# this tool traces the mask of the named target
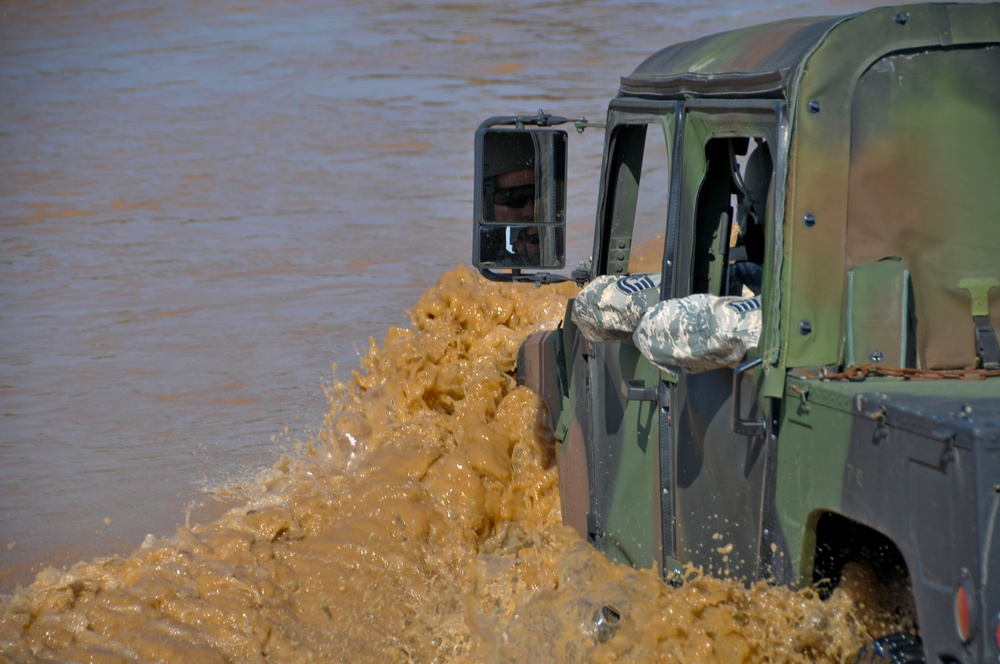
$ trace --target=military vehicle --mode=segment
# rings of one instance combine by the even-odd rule
[[[854,563],[873,573],[899,611],[909,611],[915,629],[878,638],[859,652],[859,661],[1000,661],[1000,250],[1000,4],[928,4],[881,8],[850,16],[787,20],[714,35],[663,48],[626,75],[608,109],[592,258],[567,277],[540,270],[565,267],[566,122],[583,131],[594,124],[541,113],[489,118],[476,133],[473,263],[490,279],[596,282],[619,279],[625,294],[656,284],[654,300],[664,302],[699,294],[726,297],[747,267],[757,271],[761,321],[759,338],[739,363],[696,372],[651,362],[630,335],[595,341],[582,335],[572,300],[560,329],[533,335],[522,347],[517,377],[542,394],[556,438],[564,520],[615,561],[660,569],[668,580],[687,562],[728,577],[834,589]],[[522,177],[513,188],[501,179],[520,170]]]

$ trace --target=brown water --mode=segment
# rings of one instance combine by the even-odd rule
[[[3,652],[15,660],[75,648],[127,658],[193,660],[271,653],[282,661],[301,653],[351,660],[447,657],[513,660],[541,633],[557,662],[579,654],[640,660],[660,649],[682,660],[706,659],[711,649],[749,659],[839,658],[862,634],[848,605],[762,587],[750,591],[706,578],[669,591],[648,574],[612,567],[558,527],[555,476],[545,435],[534,430],[534,398],[510,383],[512,348],[537,321],[550,321],[562,305],[532,302],[547,292],[483,285],[455,265],[469,260],[472,131],[486,116],[538,109],[598,119],[621,75],[666,43],[773,18],[854,11],[869,2],[698,4],[632,2],[478,3],[226,0],[153,6],[136,1],[0,0],[0,545],[0,591],[36,581],[11,599],[3,620]],[[588,257],[602,135],[591,130],[571,140],[569,263]],[[596,647],[593,614],[608,603],[625,616],[613,638]],[[360,361],[361,377],[352,388],[337,387]],[[384,348],[365,351],[368,337],[384,338]],[[731,621],[700,623],[706,613]]]
[[[516,349],[527,332],[556,324],[574,287],[543,288],[491,284],[463,267],[447,273],[414,307],[412,328],[391,328],[382,344],[370,347],[351,383],[332,387],[330,413],[318,438],[306,450],[273,466],[257,497],[210,524],[183,528],[166,540],[148,539],[137,552],[45,572],[7,602],[0,625],[1,652],[15,662],[46,658],[97,661],[494,661],[498,662],[649,661],[839,661],[865,642],[867,615],[843,594],[823,603],[811,591],[795,592],[760,584],[746,591],[742,585],[695,574],[678,590],[663,584],[655,572],[614,566],[561,523],[551,434],[542,426],[537,396],[511,379]]]

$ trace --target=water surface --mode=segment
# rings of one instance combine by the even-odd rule
[[[228,485],[259,487],[258,475],[283,451],[325,430],[330,407],[323,389],[358,365],[359,351],[391,327],[409,325],[408,312],[441,275],[469,260],[473,131],[485,116],[538,110],[599,120],[621,77],[654,50],[675,41],[775,18],[855,11],[874,3],[856,1],[779,3],[573,2],[503,4],[337,0],[177,2],[158,6],[124,0],[3,2],[0,6],[0,544],[0,588],[7,593],[44,567],[134,550],[148,533],[167,537],[209,498],[204,489]],[[591,131],[571,138],[569,265],[589,256],[602,135]]]

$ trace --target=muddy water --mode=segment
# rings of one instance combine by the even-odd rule
[[[752,588],[695,574],[678,590],[661,583],[655,572],[614,566],[561,523],[551,435],[541,424],[537,395],[511,380],[516,349],[527,332],[556,324],[574,287],[546,289],[489,283],[464,268],[455,268],[427,291],[413,309],[411,328],[395,328],[368,351],[352,381],[331,388],[329,414],[320,436],[306,449],[274,466],[255,499],[210,524],[183,528],[169,539],[148,538],[137,552],[45,572],[7,602],[0,625],[0,648],[10,660],[63,659],[94,661],[474,661],[478,662],[669,661],[840,661],[864,642],[867,616],[844,594],[822,603],[814,594],[759,585]]]
[[[862,634],[850,607],[766,588],[749,591],[705,578],[669,592],[646,574],[611,567],[559,528],[550,448],[533,424],[533,399],[509,384],[511,349],[529,328],[562,307],[533,300],[550,296],[480,284],[454,265],[468,262],[472,132],[484,116],[538,109],[598,119],[620,76],[665,43],[773,18],[854,11],[872,4],[858,0],[732,3],[564,2],[453,3],[340,0],[178,2],[157,6],[131,0],[0,0],[0,592],[26,584],[4,608],[2,652],[19,662],[35,651],[67,659],[77,647],[100,659],[240,659],[263,651],[285,661],[300,652],[347,659],[464,656],[516,660],[540,632],[559,661],[598,642],[596,653],[640,659],[659,648],[690,660],[718,651],[789,658],[838,657]],[[588,257],[602,136],[590,131],[571,140],[569,264]],[[595,631],[593,616],[607,604],[624,617],[613,639]],[[462,359],[448,334],[478,343]]]

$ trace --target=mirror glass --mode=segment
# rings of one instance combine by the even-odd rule
[[[484,128],[477,131],[474,253],[473,262],[476,267],[543,268],[562,268],[565,263],[566,150],[566,131],[546,129],[529,130]]]
[[[478,260],[477,267],[516,268],[562,267],[564,263],[565,245],[564,228],[555,226],[512,224],[510,225],[480,225],[478,239]]]

